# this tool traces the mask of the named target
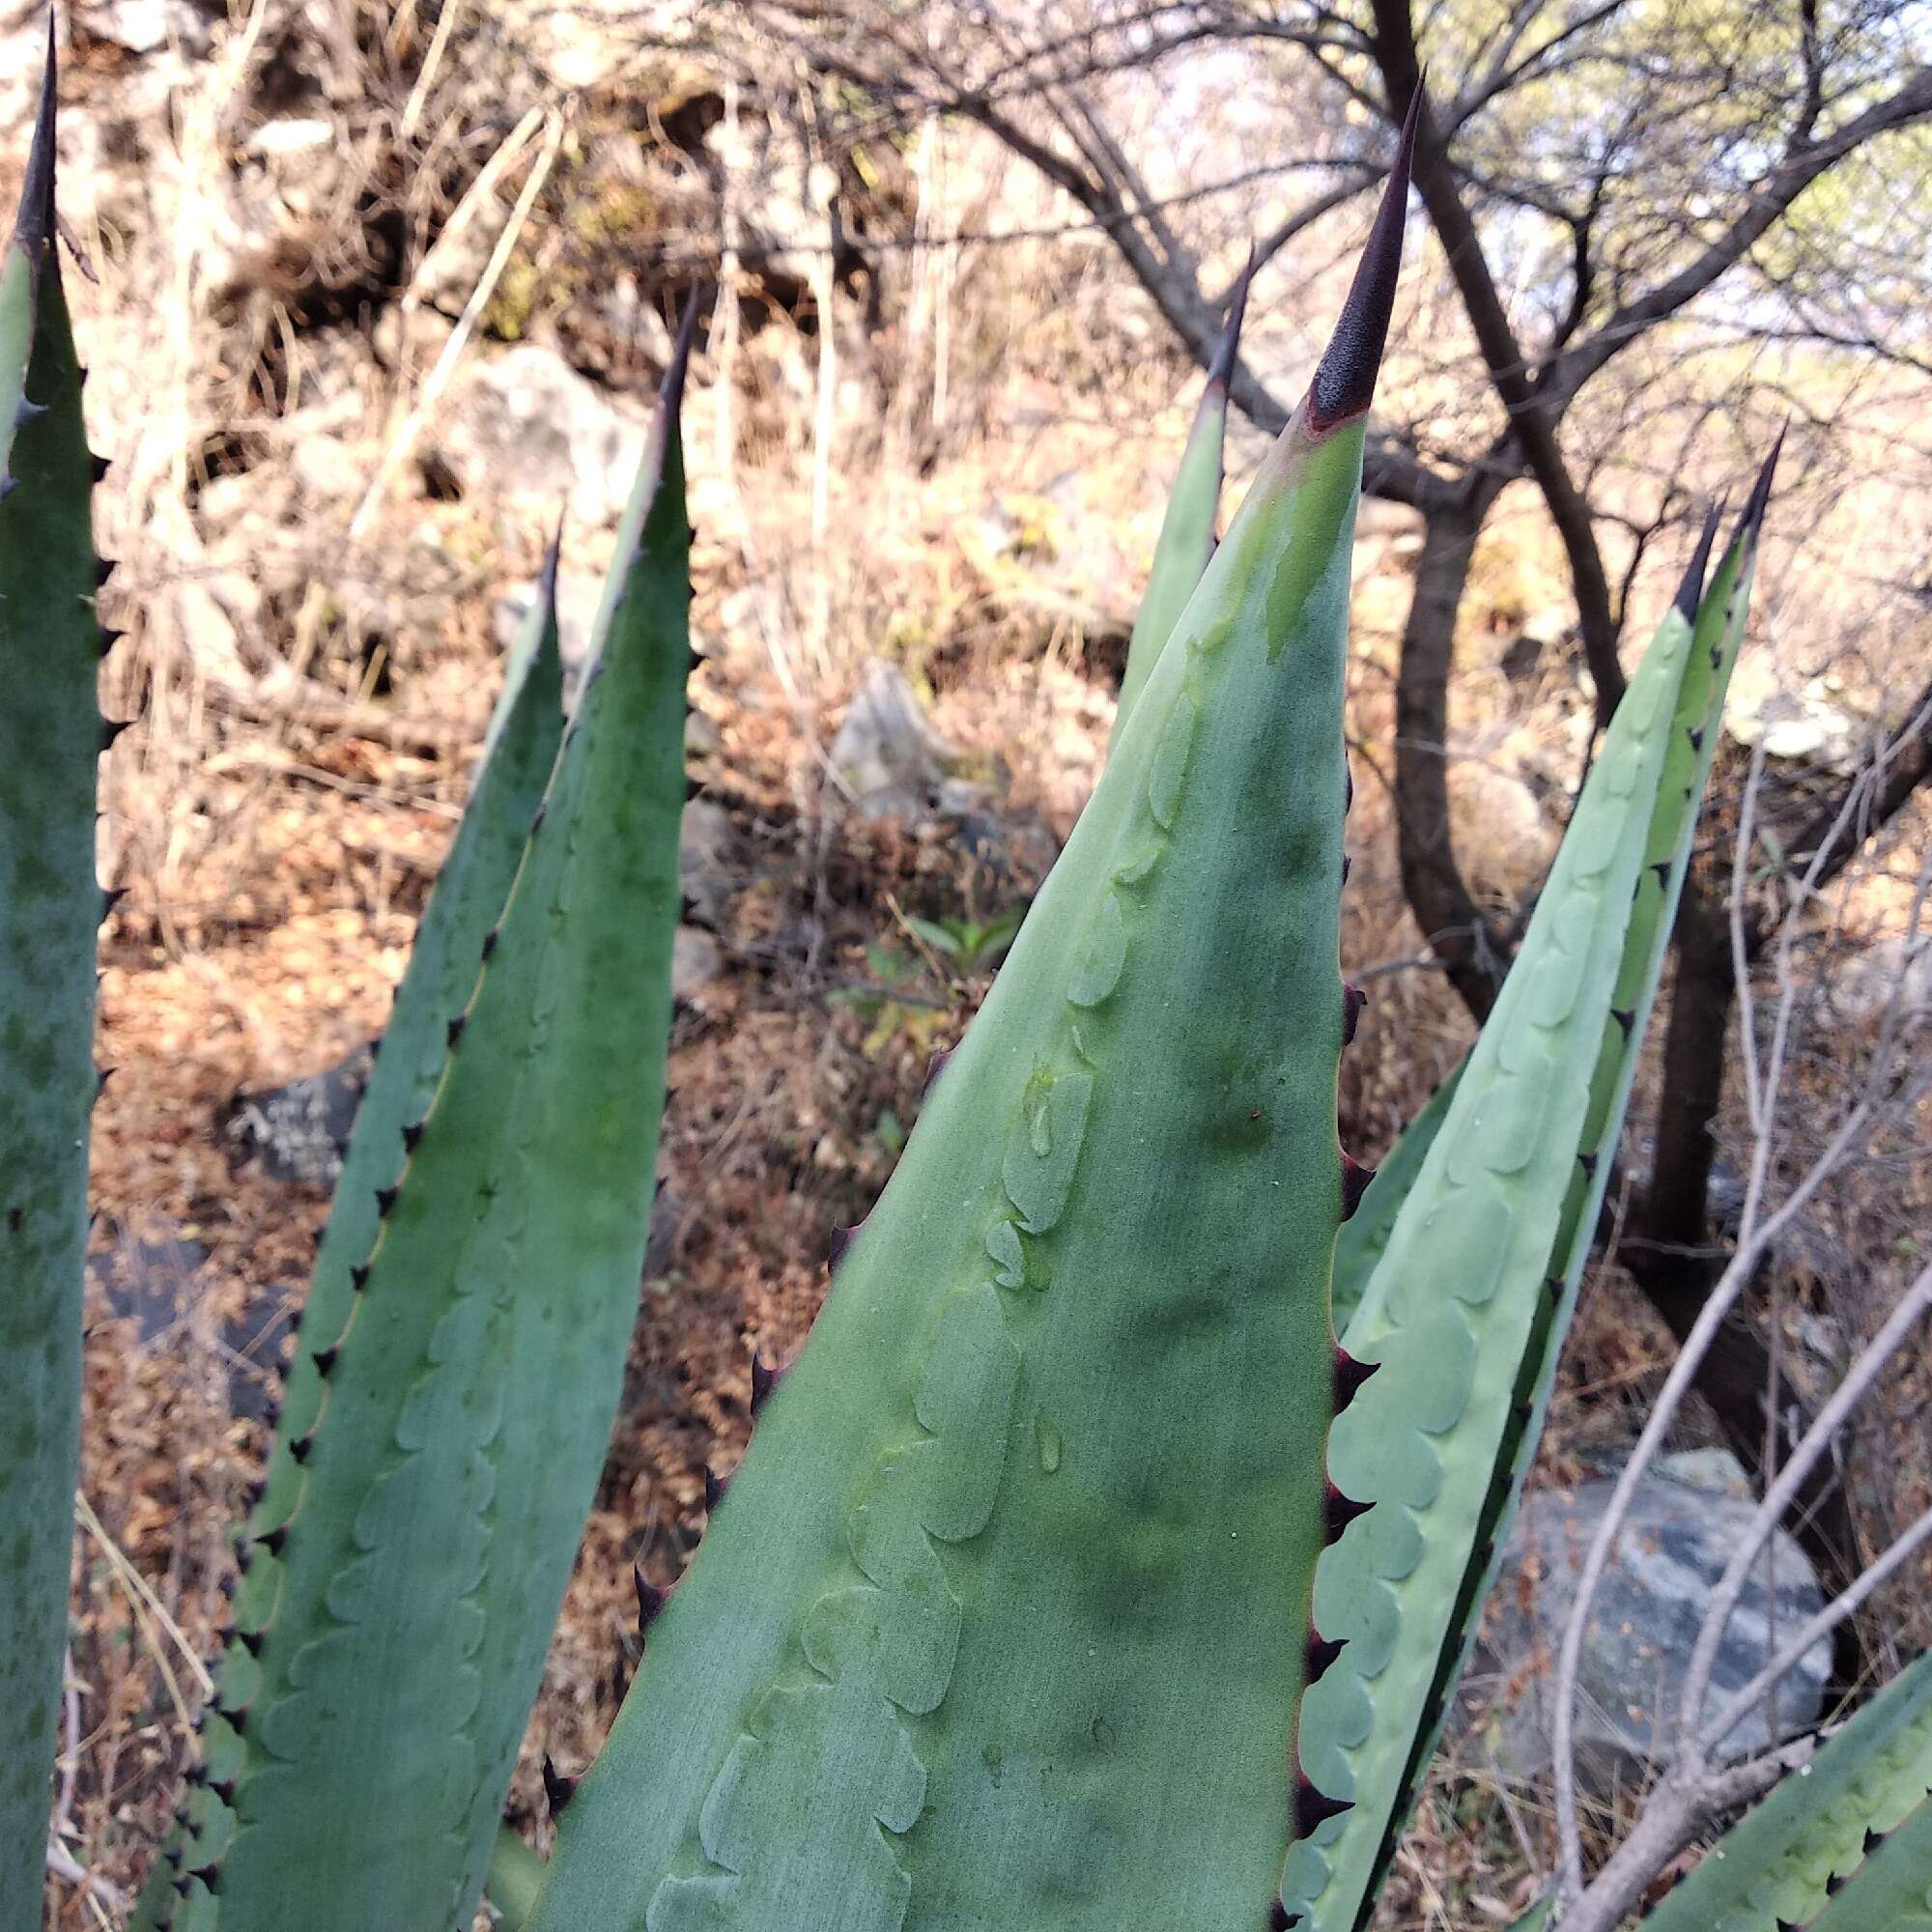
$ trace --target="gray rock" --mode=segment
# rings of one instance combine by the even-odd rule
[[[263,1092],[239,1094],[216,1114],[216,1134],[236,1169],[251,1165],[273,1179],[327,1191],[334,1187],[373,1062],[374,1044],[359,1045],[335,1065]]]
[[[565,701],[570,701],[588,655],[595,619],[603,592],[603,580],[591,574],[560,568],[556,587],[558,641],[565,676]],[[519,583],[497,600],[494,624],[498,648],[507,654],[520,634],[537,588],[533,581]]]
[[[1661,1753],[1706,1605],[1754,1510],[1752,1499],[1653,1477],[1645,1478],[1594,1606],[1581,1658],[1577,1737],[1578,1776],[1598,1792],[1630,1780]],[[1614,1486],[1607,1480],[1527,1495],[1512,1536],[1499,1582],[1487,1609],[1483,1640],[1462,1694],[1464,1711],[1483,1715],[1478,1739],[1502,1776],[1528,1779],[1549,1769],[1553,1668],[1575,1596],[1575,1579]],[[1767,1601],[1765,1563],[1755,1563],[1717,1656],[1708,1712],[1748,1682],[1768,1658],[1767,1646],[1797,1631],[1826,1601],[1816,1574],[1796,1543],[1780,1532],[1774,1539],[1775,1601]],[[1784,1681],[1776,1700],[1780,1737],[1792,1736],[1820,1719],[1832,1660],[1831,1640],[1823,1638]],[[1720,1752],[1739,1758],[1768,1747],[1766,1716],[1760,1705],[1737,1726]],[[1707,1482],[1719,1472],[1699,1463],[1693,1470]]]
[[[731,817],[725,808],[713,800],[700,798],[686,803],[679,831],[678,880],[688,921],[701,926],[716,926],[734,888],[730,856],[734,838]]]
[[[859,815],[869,818],[921,818],[929,811],[943,782],[958,761],[958,753],[931,726],[916,696],[898,668],[875,659],[869,663],[830,751],[831,763]]]
[[[674,935],[672,969],[672,990],[674,1000],[689,1003],[722,976],[724,967],[718,941],[710,934],[691,925],[679,924]]]
[[[186,1321],[207,1286],[199,1277],[210,1252],[179,1229],[163,1224],[147,1226],[139,1236],[125,1236],[89,1258],[88,1268],[111,1320],[133,1321],[135,1346],[144,1349],[180,1350],[187,1340]],[[275,1284],[251,1298],[240,1316],[223,1322],[218,1335],[219,1353],[226,1365],[229,1412],[236,1418],[266,1422],[279,1390],[283,1343],[293,1326],[300,1303],[300,1292],[286,1284]]]
[[[137,56],[159,53],[174,44],[191,58],[206,55],[212,43],[210,21],[185,0],[101,0],[86,9],[83,16],[91,38],[111,43]]]
[[[528,342],[476,365],[452,398],[440,439],[439,454],[469,495],[489,499],[522,497],[542,504],[553,517],[567,497],[575,517],[599,525],[614,521],[627,500],[643,445],[644,429],[551,349]]]

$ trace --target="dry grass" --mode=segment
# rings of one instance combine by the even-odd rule
[[[379,1027],[459,805],[496,675],[488,600],[531,568],[543,529],[530,506],[436,498],[407,462],[361,537],[349,525],[483,267],[455,246],[422,252],[528,106],[567,105],[574,130],[493,296],[483,330],[534,329],[641,387],[656,325],[614,330],[585,293],[601,274],[650,308],[650,243],[676,241],[703,213],[686,161],[633,132],[678,78],[646,68],[566,96],[503,56],[510,20],[456,29],[422,90],[423,31],[347,4],[306,17],[264,0],[216,33],[213,59],[80,45],[71,71],[67,207],[101,277],[79,297],[94,441],[116,459],[99,513],[126,640],[106,674],[109,707],[142,715],[108,761],[103,867],[128,893],[106,936],[100,1057],[118,1069],[96,1115],[98,1247],[172,1234],[208,1249],[177,1325],[142,1344],[93,1296],[83,1491],[101,1527],[76,1544],[74,1663],[82,1693],[73,1848],[105,1880],[131,1887],[164,1825],[230,1558],[226,1537],[263,1444],[230,1416],[223,1327],[267,1284],[300,1282],[325,1205],[226,1166],[212,1117],[234,1093],[326,1065]],[[745,1441],[750,1346],[788,1354],[816,1310],[827,1232],[861,1212],[890,1169],[879,1117],[915,1115],[923,1055],[899,1034],[867,1051],[864,1024],[825,997],[890,924],[886,896],[944,908],[974,889],[945,848],[889,832],[831,834],[823,821],[822,753],[866,657],[898,658],[931,695],[938,726],[1064,835],[1097,773],[1112,707],[1107,692],[1194,384],[1133,334],[1116,274],[1093,241],[909,254],[891,293],[905,327],[867,336],[846,290],[828,431],[814,442],[818,343],[771,312],[736,351],[731,437],[721,449],[716,362],[701,361],[691,423],[702,704],[721,739],[704,770],[750,855],[727,915],[725,979],[678,1022],[662,1173],[682,1212],[670,1268],[645,1301],[623,1417],[552,1655],[510,1815],[541,1841],[540,1751],[576,1771],[595,1753],[633,1656],[630,1563],[668,1582],[696,1544],[704,1462],[729,1466]],[[1400,530],[1361,545],[1350,726],[1358,751],[1345,959],[1382,970],[1340,1097],[1350,1144],[1378,1153],[1458,1056],[1469,1031],[1402,906],[1387,791],[1395,636],[1406,599]],[[1556,776],[1546,838],[1573,775],[1581,695],[1559,669],[1524,688],[1500,668],[1516,621],[1561,591],[1548,532],[1512,501],[1466,612],[1454,751],[1470,772],[1542,765]],[[1537,1796],[1502,1790],[1458,1745],[1424,1796],[1387,1922],[1462,1930],[1502,1922],[1549,1851]],[[1638,1300],[1609,1272],[1587,1299],[1543,1464],[1549,1481],[1575,1473],[1577,1448],[1616,1442],[1667,1357]],[[1803,669],[1822,652],[1873,701],[1928,656],[1922,625],[1859,656],[1830,544],[1811,529],[1771,607],[1772,635]],[[1041,226],[1055,208],[1030,179],[956,145],[917,188],[937,224]],[[1861,1178],[1831,1209],[1861,1270],[1926,1222],[1923,1164]],[[1460,830],[1472,877],[1502,904],[1537,874],[1537,827],[1486,809],[1478,786]],[[251,152],[267,88],[288,62],[308,63],[313,93],[281,114],[327,122],[333,166]],[[1883,859],[1845,901],[1844,945],[1867,944],[1899,910]],[[473,207],[485,242],[500,233],[539,149],[533,143]],[[1252,353],[1284,373],[1307,349],[1296,324],[1263,320]],[[50,1923],[100,1923],[99,1901],[53,1885]],[[1922,1400],[1920,1361],[1876,1428],[1907,1430]],[[570,548],[588,568],[606,533],[573,526]],[[128,1589],[125,1557],[185,1642]],[[1252,469],[1259,443],[1239,432],[1235,469]],[[1915,1499],[1873,1492],[1875,1518]]]

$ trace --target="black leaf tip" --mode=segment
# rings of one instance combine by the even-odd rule
[[[1334,1799],[1323,1793],[1297,1768],[1294,1784],[1293,1806],[1294,1836],[1298,1840],[1310,1837],[1323,1823],[1351,1809],[1353,1801]]]
[[[56,229],[55,193],[58,92],[56,22],[52,8],[48,13],[46,49],[35,125],[15,229],[15,242],[33,258],[52,241]]]
[[[1704,584],[1723,507],[1720,499],[1711,505],[1698,541],[1674,600],[1674,607],[1688,622],[1693,621],[1702,597]]]
[[[1331,1481],[1324,1485],[1322,1505],[1325,1543],[1332,1546],[1353,1521],[1374,1506],[1370,1503],[1358,1502],[1344,1495]]]
[[[1380,203],[1342,313],[1311,384],[1307,404],[1309,429],[1318,437],[1368,411],[1386,341],[1400,270],[1414,145],[1424,99],[1423,81],[1417,80]]]
[[[1268,1932],[1293,1932],[1293,1928],[1298,1924],[1301,1915],[1291,1915],[1278,1897],[1271,1902],[1268,1918]]]
[[[1257,267],[1256,250],[1251,242],[1246,263],[1231,288],[1223,330],[1208,371],[1209,389],[1217,385],[1224,398],[1238,355],[1239,341],[1252,279]]]
[[[568,503],[559,506],[557,518],[541,561],[536,596],[547,611],[554,606],[565,518]]]
[[[669,361],[667,366],[660,388],[660,405],[667,418],[675,418],[680,411],[691,353],[694,345],[697,324],[707,291],[699,285],[694,286],[687,296]]]
[[[1347,1408],[1365,1382],[1379,1370],[1381,1363],[1357,1360],[1338,1345],[1334,1351],[1333,1381],[1333,1412],[1338,1415]]]
[[[547,1751],[543,1756],[541,1769],[546,1799],[553,1818],[563,1811],[574,1793],[578,1780],[558,1773],[550,1755]]]
[[[1759,472],[1741,517],[1738,535],[1755,543],[1760,532],[1769,505],[1776,471],[1789,425],[1788,421],[1780,430]]]

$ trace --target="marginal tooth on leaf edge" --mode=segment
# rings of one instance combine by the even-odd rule
[[[1361,1387],[1381,1366],[1380,1362],[1361,1361],[1353,1357],[1338,1345],[1334,1350],[1333,1384],[1333,1413],[1339,1415],[1348,1407]]]
[[[574,1793],[578,1780],[558,1773],[550,1754],[545,1752],[542,1759],[541,1770],[546,1798],[551,1814],[554,1817],[563,1811]]]
[[[1353,1521],[1372,1508],[1373,1504],[1348,1498],[1331,1481],[1324,1484],[1323,1498],[1324,1542],[1332,1546]]]
[[[1306,1648],[1304,1671],[1304,1689],[1312,1687],[1319,1682],[1339,1655],[1347,1642],[1347,1638],[1324,1639],[1311,1624]]]
[[[774,1366],[767,1364],[754,1348],[751,1367],[751,1410],[754,1419],[758,1416],[779,1379],[779,1372]]]
[[[634,1563],[634,1581],[638,1604],[638,1627],[640,1637],[645,1634],[668,1600],[669,1592],[648,1580],[639,1564]]]
[[[1376,1171],[1363,1165],[1345,1152],[1342,1157],[1342,1220],[1346,1221],[1353,1216],[1373,1178]]]
[[[1344,981],[1344,1029],[1343,1041],[1345,1048],[1352,1043],[1356,1036],[1360,1018],[1366,1003],[1366,995],[1362,987]]]
[[[836,1272],[865,1224],[864,1219],[847,1227],[834,1227],[828,1245],[827,1262],[828,1270]]]
[[[1353,1801],[1334,1799],[1321,1792],[1301,1770],[1297,1761],[1293,1792],[1294,1837],[1298,1840],[1309,1838],[1321,1824],[1353,1808]]]

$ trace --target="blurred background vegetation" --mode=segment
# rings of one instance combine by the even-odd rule
[[[1309,376],[1422,67],[1432,104],[1356,551],[1347,966],[1371,998],[1340,1095],[1345,1141],[1373,1157],[1453,1065],[1493,994],[1634,647],[1667,599],[1704,513],[1790,424],[1758,603],[1671,976],[1540,1476],[1558,1494],[1610,1466],[1729,1248],[1749,1128],[1737,1094],[1738,973],[1762,985],[1794,875],[1817,867],[1793,973],[1801,1071],[1775,1125],[1780,1172],[1814,1152],[1890,987],[1932,1002],[1921,919],[1931,733],[1932,21],[1908,0],[1345,0],[587,3],[525,0],[100,0],[63,13],[62,201],[94,279],[74,290],[111,581],[108,710],[141,717],[104,763],[103,877],[127,890],[107,932],[102,1060],[119,1067],[97,1118],[94,1347],[64,1827],[108,1887],[49,1886],[50,1923],[107,1923],[164,1806],[266,1397],[360,1076],[480,745],[501,649],[560,511],[566,646],[581,642],[679,298],[715,286],[688,411],[699,645],[671,1106],[631,1392],[517,1787],[516,1819],[542,1835],[541,1751],[574,1771],[594,1752],[630,1667],[630,1561],[668,1583],[696,1537],[703,1464],[744,1441],[751,1344],[788,1355],[816,1307],[828,1231],[864,1213],[915,1120],[927,1055],[955,1039],[1094,779],[1163,499],[1236,272],[1259,251],[1230,434],[1231,505]],[[1684,1447],[1726,1450],[1719,1484],[1759,1485],[1926,1238],[1928,1121],[1910,1106],[1794,1227],[1708,1366]],[[1432,1786],[1386,1922],[1462,1928],[1496,1923],[1546,1855],[1539,1786],[1504,1766],[1479,1698]],[[1910,1360],[1787,1525],[1821,1581],[1848,1577],[1932,1492],[1924,1357]],[[1832,1661],[1846,1688],[1929,1636],[1923,1573],[1893,1585]],[[17,11],[0,86],[18,169],[44,14]],[[1539,1671],[1535,1623],[1491,1684]],[[1612,1821],[1640,1757],[1598,1794]],[[1753,837],[1733,836],[1755,769]]]

